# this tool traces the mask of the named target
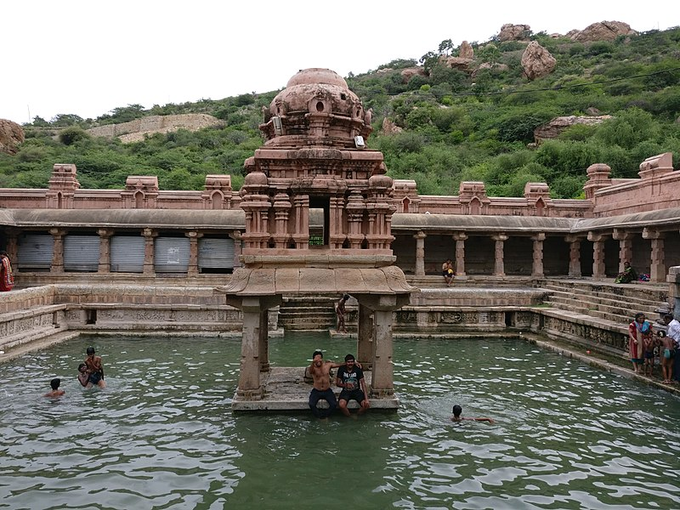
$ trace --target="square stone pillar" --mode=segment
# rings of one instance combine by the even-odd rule
[[[262,320],[261,319],[261,312],[258,298],[248,298],[243,300],[242,310],[243,314],[242,344],[239,376],[237,394],[241,397],[248,400],[260,400],[263,395],[263,388],[260,381],[260,353],[261,331]]]
[[[155,265],[154,240],[158,233],[152,229],[146,227],[142,232],[145,239],[145,246],[143,268],[143,275],[155,275]]]
[[[422,231],[420,231],[413,236],[416,240],[415,265],[415,276],[425,276],[425,238],[428,236]]]
[[[100,229],[97,231],[100,238],[100,251],[98,267],[98,273],[110,273],[110,239],[114,232],[110,229]]]
[[[544,277],[543,252],[543,243],[546,237],[545,233],[538,233],[531,237],[533,244],[532,277],[539,278]]]
[[[358,334],[357,355],[357,359],[367,371],[373,368],[374,350],[373,330],[374,326],[373,322],[372,311],[366,306],[359,303]]]
[[[593,279],[598,280],[604,279],[606,277],[605,266],[605,242],[608,235],[592,232],[588,232],[588,240],[593,242]]]
[[[645,228],[642,234],[643,239],[651,239],[651,251],[650,274],[650,281],[655,282],[662,282],[666,281],[666,268],[665,261],[664,240],[665,236],[662,232],[653,229]]]
[[[237,268],[242,266],[241,260],[242,250],[242,241],[241,232],[237,230],[231,232],[228,236],[233,240],[234,244],[234,252],[233,267]]]
[[[668,301],[675,319],[680,320],[680,266],[673,266],[669,268],[666,280],[669,284],[669,288]]]
[[[260,319],[258,345],[258,350],[259,368],[260,372],[269,372],[270,366],[268,356],[268,342],[269,320],[269,309],[265,309],[259,311]]]
[[[371,395],[377,397],[384,397],[394,394],[393,375],[393,366],[392,319],[392,310],[376,310],[374,313],[374,333],[375,351],[373,368],[372,372]]]
[[[53,252],[50,270],[51,273],[64,273],[64,259],[63,236],[66,235],[66,230],[54,228],[49,230],[49,232],[53,237]]]
[[[569,245],[569,263],[568,276],[579,278],[582,276],[580,255],[580,246],[582,237],[573,235],[566,235],[565,240]]]
[[[491,239],[495,242],[495,259],[493,276],[497,276],[501,277],[505,276],[504,267],[504,242],[508,240],[508,236],[503,233],[492,235]]]
[[[632,241],[635,234],[631,232],[624,231],[620,229],[614,229],[612,236],[614,240],[619,241],[619,272],[623,272],[625,268],[624,264],[627,260],[630,264],[631,262],[633,250],[633,245]]]
[[[456,244],[455,251],[455,269],[456,277],[462,277],[466,276],[465,267],[465,242],[468,238],[467,234],[463,232],[457,232],[453,234],[453,238]]]
[[[196,276],[199,274],[198,261],[198,241],[204,234],[193,231],[185,232],[185,236],[189,238],[190,245],[189,248],[189,256],[187,272],[187,276]]]

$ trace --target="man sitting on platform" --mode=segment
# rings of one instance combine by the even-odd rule
[[[323,361],[323,352],[318,350],[313,353],[313,359],[311,364],[308,369],[308,373],[313,377],[313,386],[309,398],[309,406],[315,416],[319,418],[325,418],[331,415],[337,406],[337,401],[332,389],[330,387],[330,370],[344,365],[328,361]],[[319,400],[326,400],[328,403],[328,409],[321,409],[317,407]]]

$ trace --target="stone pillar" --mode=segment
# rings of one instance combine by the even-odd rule
[[[568,276],[574,278],[580,278],[582,275],[581,269],[580,250],[581,236],[567,235],[564,240],[569,244],[569,263]]]
[[[619,241],[619,272],[623,272],[625,268],[624,263],[625,261],[631,262],[633,249],[632,240],[634,236],[633,232],[628,232],[618,229],[614,229],[612,235],[613,239]]]
[[[233,266],[234,268],[241,267],[242,265],[240,258],[242,254],[242,241],[241,232],[237,230],[230,232],[229,236],[234,242],[234,255]]]
[[[260,372],[268,372],[270,368],[268,356],[268,342],[269,320],[269,309],[260,310],[259,340],[258,342],[259,360],[259,368]]]
[[[671,266],[669,269],[666,281],[669,283],[668,301],[675,319],[680,321],[680,266]]]
[[[468,238],[467,234],[463,232],[457,232],[453,234],[453,238],[456,244],[455,251],[455,269],[456,277],[462,277],[466,276],[465,269],[465,242]]]
[[[198,261],[198,241],[204,234],[193,231],[188,232],[184,235],[189,238],[190,243],[189,252],[189,257],[187,273],[188,276],[196,276],[199,274]]]
[[[260,400],[263,395],[263,389],[260,380],[260,350],[262,319],[260,299],[256,297],[242,299],[241,308],[243,313],[242,344],[239,379],[237,391],[237,395],[247,400]]]
[[[643,229],[642,238],[651,240],[651,252],[650,275],[650,281],[655,282],[662,282],[666,281],[666,270],[665,259],[664,242],[665,234],[657,230],[647,228]]]
[[[100,251],[98,269],[98,273],[110,273],[110,239],[113,234],[113,230],[109,229],[98,229],[97,233],[100,237]]]
[[[416,241],[415,266],[415,276],[425,276],[425,239],[427,236],[423,231],[419,231],[413,236]]]
[[[145,239],[145,250],[143,268],[143,274],[152,276],[155,275],[155,264],[154,260],[155,256],[154,247],[154,239],[158,236],[157,232],[149,228],[145,228],[143,231],[143,235]]]
[[[372,315],[372,311],[366,306],[359,303],[358,324],[357,361],[362,364],[365,370],[370,370],[373,364],[374,352],[373,329],[374,327]]]
[[[7,239],[7,243],[6,250],[11,262],[13,266],[13,272],[18,274],[18,240],[19,230],[11,228],[6,231]]]
[[[375,348],[374,363],[372,372],[371,395],[377,397],[391,396],[394,392],[393,377],[393,362],[392,358],[393,354],[392,335],[392,310],[376,310],[374,313],[374,335]]]
[[[532,273],[532,277],[539,278],[544,278],[543,251],[543,243],[546,237],[545,233],[537,233],[531,237],[533,244],[533,252]]]
[[[591,231],[592,232],[588,232],[588,240],[593,242],[593,279],[598,280],[604,279],[606,277],[605,268],[605,241],[608,235],[596,233]]]
[[[491,237],[494,242],[495,240],[495,260],[493,276],[497,276],[501,277],[505,276],[504,267],[504,242],[508,240],[508,236],[503,233],[499,233]]]
[[[53,237],[54,244],[53,245],[53,253],[50,271],[52,273],[64,273],[63,244],[63,237],[66,233],[66,231],[62,229],[54,228],[49,230],[49,232]]]

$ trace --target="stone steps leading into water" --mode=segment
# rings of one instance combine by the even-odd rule
[[[643,312],[652,322],[660,319],[658,310],[668,309],[667,295],[668,289],[665,285],[640,283],[642,284],[621,285],[604,282],[546,280],[539,286],[549,292],[545,302],[556,307],[619,323],[629,323],[637,312]]]
[[[644,313],[652,320],[656,320],[659,314],[655,312],[661,303],[653,303],[640,299],[632,299],[628,302],[584,294],[576,294],[560,291],[554,291],[547,297],[546,302],[558,307],[572,310],[610,320],[619,321],[630,322],[636,313],[640,312]]]

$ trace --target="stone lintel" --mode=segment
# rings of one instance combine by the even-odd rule
[[[395,265],[381,268],[283,268],[279,269],[263,268],[256,269],[240,268],[235,271],[229,285],[215,288],[216,292],[228,294],[230,300],[233,296],[237,298],[303,293],[329,294],[374,295],[402,295],[407,298],[404,304],[408,303],[410,293],[420,290],[409,285],[402,270]],[[233,306],[238,306],[229,302]]]

